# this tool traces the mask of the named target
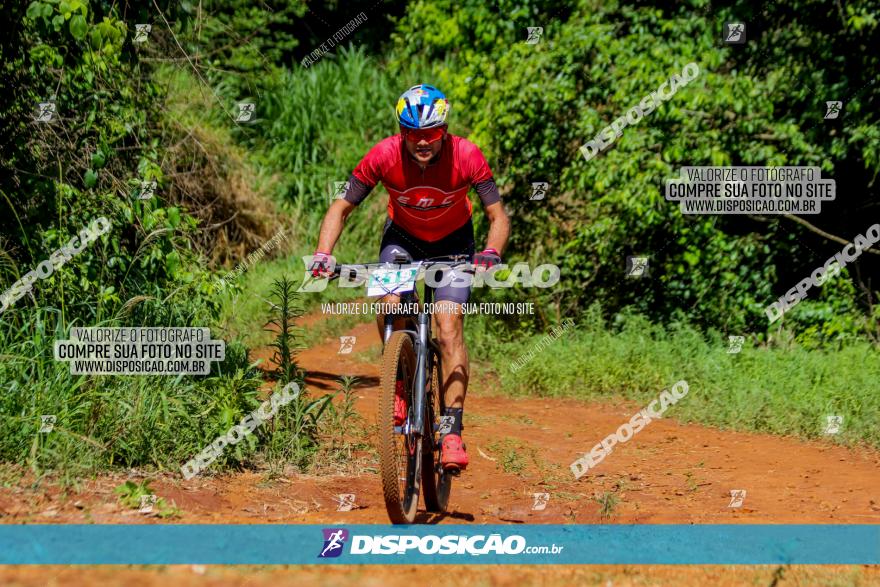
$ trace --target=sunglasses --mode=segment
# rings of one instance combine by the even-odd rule
[[[433,143],[443,138],[446,129],[443,127],[434,127],[436,128],[422,129],[402,129],[404,138],[408,141],[416,143],[423,141],[429,143]]]

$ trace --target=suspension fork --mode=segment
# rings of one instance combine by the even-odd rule
[[[414,394],[414,420],[413,424],[416,434],[423,436],[427,410],[426,401],[426,395],[427,378],[430,377],[428,361],[430,352],[431,334],[431,324],[432,316],[427,309],[432,305],[434,290],[425,283],[424,292],[424,305],[416,318],[417,332],[415,349],[416,357],[415,390],[419,392]],[[433,422],[429,423],[433,429]]]
[[[414,420],[413,425],[415,433],[421,436],[424,429],[426,406],[425,407],[426,397],[427,362],[429,351],[429,340],[431,315],[426,312],[420,312],[418,316],[417,327],[415,384],[414,392]]]
[[[386,315],[384,319],[383,345],[383,350],[387,343],[393,331],[393,324],[394,320],[393,315]]]
[[[413,432],[421,438],[423,434],[425,403],[425,390],[427,375],[427,362],[429,351],[430,327],[431,315],[425,311],[420,311],[416,317],[416,332],[408,335],[412,338],[416,360],[413,393],[414,420],[411,424]],[[392,314],[387,314],[384,319],[383,340],[383,346],[386,345],[392,334],[396,317]],[[400,303],[418,302],[417,296],[403,296]],[[426,293],[426,304],[430,303],[432,291]]]

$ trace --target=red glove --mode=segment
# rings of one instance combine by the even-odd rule
[[[313,260],[308,270],[314,278],[324,277],[328,277],[332,275],[332,268],[334,264],[332,256],[328,253],[316,251],[313,256]]]
[[[501,264],[501,257],[497,250],[493,248],[487,248],[480,253],[475,254],[474,257],[473,262],[476,268],[480,268],[487,270],[496,265]]]

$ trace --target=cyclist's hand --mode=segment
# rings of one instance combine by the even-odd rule
[[[488,270],[493,266],[501,264],[501,257],[497,250],[493,248],[488,248],[483,251],[474,255],[473,263],[478,270]]]
[[[312,262],[308,269],[308,270],[314,278],[328,277],[332,276],[332,268],[334,264],[330,254],[316,251],[313,256]]]

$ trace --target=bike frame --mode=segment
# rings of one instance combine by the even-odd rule
[[[417,330],[405,329],[400,330],[407,333],[413,338],[416,358],[416,364],[414,390],[420,392],[413,394],[414,421],[408,423],[418,437],[422,436],[425,414],[425,392],[427,375],[432,365],[428,365],[429,349],[431,343],[431,315],[427,312],[420,310],[415,316]],[[400,319],[400,315],[386,314],[384,318],[384,328],[383,339],[386,344],[393,331],[393,321]],[[424,289],[425,305],[432,304],[434,289],[425,283]],[[415,291],[401,295],[401,303],[413,303],[417,298]],[[404,318],[412,317],[404,315]]]
[[[390,436],[387,429],[380,433],[382,479],[386,504],[392,521],[396,523],[412,523],[423,481],[430,483],[431,493],[423,495],[429,511],[446,511],[452,479],[458,473],[442,470],[438,453],[440,447],[435,438],[439,428],[436,419],[437,414],[432,414],[433,406],[428,403],[428,379],[433,377],[433,369],[443,365],[439,345],[431,336],[432,314],[428,309],[433,303],[436,289],[424,281],[424,299],[420,303],[416,283],[419,277],[417,272],[411,291],[401,292],[382,286],[383,296],[397,295],[400,303],[418,304],[413,311],[403,314],[389,312],[384,315],[382,325],[383,346],[387,346],[395,331],[394,326],[397,320],[404,321],[398,341],[405,344],[405,337],[409,337],[413,350],[415,363],[412,375],[412,401],[411,410],[402,426],[394,425]],[[393,264],[400,265],[414,263],[425,266],[444,265],[453,270],[463,265],[471,268],[470,255],[451,255],[415,261],[398,254],[393,263],[383,262],[361,265],[387,267]],[[394,393],[394,380],[386,382],[386,377],[399,376],[401,372],[400,355],[387,356],[383,353],[383,391],[380,417],[387,426],[390,415],[386,402],[392,399],[388,394]],[[406,478],[401,477],[399,454],[395,463],[390,462],[391,455],[400,452],[395,434],[404,436],[407,449]],[[341,265],[322,275],[331,279],[339,278],[342,269]],[[436,389],[438,405],[443,410],[442,383]],[[392,365],[393,359],[398,375],[384,370]],[[401,498],[400,480],[405,482]],[[442,372],[438,373],[438,382],[442,382]],[[465,273],[474,273],[474,269],[465,269]]]
[[[431,339],[431,314],[421,309],[415,315],[385,314],[383,325],[383,344],[387,343],[392,333],[394,321],[401,319],[415,319],[416,330],[405,328],[400,330],[409,335],[414,342],[414,349],[416,356],[415,389],[413,405],[414,411],[414,421],[408,423],[409,428],[403,431],[406,435],[413,431],[419,437],[423,437],[423,428],[425,421],[425,396],[426,380],[433,365],[429,363],[429,350],[433,345],[435,352],[440,353]],[[449,261],[440,261],[452,265],[467,264],[468,255],[454,255],[444,258]],[[418,300],[417,292],[414,288],[413,291],[400,294],[400,303],[412,303]],[[425,283],[424,288],[425,299],[423,308],[433,302],[434,294],[434,288]],[[412,259],[400,257],[395,259],[395,264],[403,264],[414,263]],[[339,277],[339,268],[334,273],[333,278]],[[428,259],[429,264],[434,260]],[[438,388],[437,393],[442,393]]]

